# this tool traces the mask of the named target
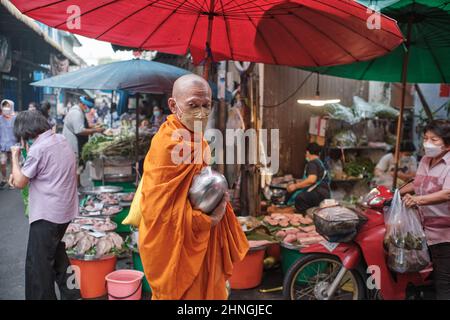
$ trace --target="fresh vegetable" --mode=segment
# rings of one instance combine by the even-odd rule
[[[129,131],[125,131],[115,137],[111,137],[102,135],[97,135],[93,137],[84,145],[81,156],[84,161],[92,160],[102,157],[100,156],[113,157],[127,157],[134,156],[136,151],[136,137],[134,132]],[[138,139],[139,148],[138,149],[140,156],[145,156],[149,148],[152,136],[145,132],[140,132]]]
[[[375,165],[370,159],[364,158],[358,158],[358,159],[344,164],[344,171],[348,176],[355,177],[366,177],[370,180],[372,179],[375,166]]]

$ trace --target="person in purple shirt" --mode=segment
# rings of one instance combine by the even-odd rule
[[[25,293],[26,299],[34,300],[43,299],[49,300],[56,299],[54,283],[58,284],[62,299],[79,299],[81,294],[71,279],[75,277],[71,273],[70,262],[65,250],[65,244],[61,241],[70,222],[78,213],[78,201],[76,167],[76,158],[68,142],[62,135],[53,133],[47,119],[41,114],[35,111],[24,111],[17,115],[14,125],[14,133],[17,139],[29,147],[26,159],[22,167],[20,163],[20,147],[13,146],[11,149],[13,166],[10,178],[10,184],[17,188],[23,188],[29,184],[29,219],[30,227],[25,270]]]

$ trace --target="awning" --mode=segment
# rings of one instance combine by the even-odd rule
[[[6,0],[0,0],[1,4],[6,10],[11,15],[16,19],[24,24],[33,31],[55,50],[63,55],[68,58],[71,64],[76,65],[81,65],[82,59],[75,54],[63,49],[60,45],[46,34],[38,25],[34,20],[22,14],[10,1]],[[7,23],[3,18],[1,31],[8,35],[7,30],[5,25],[3,25]]]

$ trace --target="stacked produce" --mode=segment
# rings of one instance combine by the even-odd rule
[[[105,193],[98,196],[97,197],[93,196],[89,196],[82,202],[80,210],[80,214],[83,216],[112,216],[121,212],[123,208],[117,204],[119,203],[119,197],[115,196],[112,194]]]
[[[366,158],[358,158],[357,160],[351,161],[344,164],[344,171],[347,177],[356,177],[361,178],[366,177],[370,180],[372,179],[375,166],[375,165],[370,159]]]
[[[263,222],[274,235],[277,240],[287,244],[305,246],[312,244],[319,243],[325,239],[317,233],[313,224],[313,220],[300,214],[290,213],[273,213],[263,218]]]
[[[106,205],[118,205],[119,203],[119,201],[115,195],[111,193],[103,193],[99,195],[96,197]],[[93,202],[93,199],[90,200]]]
[[[69,255],[91,255],[100,258],[104,255],[111,254],[120,254],[124,248],[124,243],[122,238],[116,233],[112,232],[104,234],[100,234],[86,231],[80,231],[75,233],[66,233],[62,240],[66,245],[66,250]]]
[[[87,230],[102,232],[114,231],[118,226],[108,218],[104,219],[94,218],[79,218],[75,219],[70,223],[65,233],[73,233],[80,232],[82,229]]]
[[[116,136],[112,136],[97,135],[91,138],[83,147],[81,156],[84,161],[87,161],[97,159],[103,156],[106,157],[119,157],[117,158],[134,156],[136,152],[136,137],[134,132],[129,131],[125,131]],[[139,132],[138,145],[139,156],[145,156],[149,148],[152,136],[152,135],[142,131],[143,132]]]
[[[369,103],[363,99],[357,96],[353,96],[353,104],[351,107],[347,107],[340,104],[331,104],[325,107],[324,110],[331,118],[345,121],[350,124],[353,125],[359,122],[364,119],[373,119],[377,118],[384,119],[395,119],[398,117],[399,111],[394,108],[390,106],[379,103]]]

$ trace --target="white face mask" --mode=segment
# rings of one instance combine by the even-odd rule
[[[426,156],[433,157],[433,158],[438,156],[444,151],[442,147],[443,146],[437,146],[432,143],[426,142],[423,145],[425,153]]]
[[[10,108],[3,108],[2,111],[3,114],[7,116],[11,115],[12,111],[12,109]]]
[[[204,131],[207,125],[209,112],[201,113],[197,111],[185,111],[180,108],[176,102],[175,103],[176,108],[179,112],[177,115],[178,119],[191,131],[194,131],[194,124],[197,120],[201,122],[201,130]]]

